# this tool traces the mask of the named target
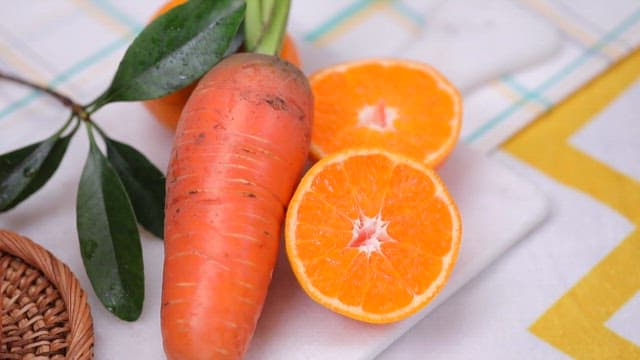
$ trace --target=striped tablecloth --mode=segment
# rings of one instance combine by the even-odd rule
[[[640,71],[640,2],[633,0],[492,0],[484,2],[469,0],[325,0],[293,0],[290,30],[299,44],[307,72],[330,62],[373,56],[413,57],[436,65],[463,89],[466,117],[461,140],[513,169],[545,191],[553,205],[550,219],[379,357],[383,359],[551,358],[640,359]],[[55,87],[85,102],[94,98],[110,80],[124,50],[162,1],[76,0],[3,2],[0,6],[0,68],[25,75],[34,80]],[[56,103],[32,90],[0,85],[0,134],[29,121],[38,123],[22,136],[0,137],[4,150],[47,136],[61,121]],[[108,126],[123,133],[127,130],[112,120]],[[165,155],[155,155],[155,161],[166,161]]]

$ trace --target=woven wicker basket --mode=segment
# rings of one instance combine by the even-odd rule
[[[0,229],[0,270],[2,305],[2,313],[0,344],[0,359],[92,359],[94,340],[92,317],[85,293],[74,275],[67,266],[46,250],[25,237]]]

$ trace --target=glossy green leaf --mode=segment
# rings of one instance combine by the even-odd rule
[[[154,20],[140,33],[127,50],[118,68],[110,87],[91,106],[92,111],[109,102],[144,100],[164,96],[188,85],[202,76],[222,58],[236,35],[243,18],[245,4],[243,0],[192,0],[182,5],[176,7]]]
[[[223,56],[224,57],[231,55],[239,50],[243,44],[245,38],[243,28],[244,27],[240,26],[237,33],[231,41],[227,50]]]
[[[11,209],[41,188],[56,171],[65,153],[73,133],[62,137],[57,133],[41,142],[35,143],[0,156],[0,211],[5,211]]]
[[[91,141],[89,154],[81,176],[76,205],[77,211],[76,218],[82,259],[93,288],[97,296],[107,309],[123,320],[133,321],[137,319],[141,313],[144,296],[144,276],[141,243],[134,213],[125,189],[116,172],[90,136]]]
[[[129,145],[104,137],[107,148],[108,159],[118,174],[124,186],[131,201],[138,222],[144,227],[159,238],[163,238],[165,189],[165,175],[149,161],[145,156]]]

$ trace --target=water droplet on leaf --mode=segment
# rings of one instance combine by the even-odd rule
[[[28,166],[23,169],[23,175],[27,177],[31,177],[35,175],[36,171],[37,170],[35,166]]]

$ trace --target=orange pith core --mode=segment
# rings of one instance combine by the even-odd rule
[[[434,168],[443,162],[456,144],[461,128],[462,100],[456,88],[442,75],[434,69],[423,63],[395,59],[365,59],[365,60],[339,64],[321,70],[311,75],[310,80],[314,95],[314,120],[311,149],[312,155],[316,160],[337,151],[356,148],[380,148],[407,156]]]
[[[373,252],[379,252],[381,244],[388,241],[394,241],[387,233],[387,227],[390,223],[382,220],[380,214],[372,218],[361,213],[359,218],[353,222],[353,237],[348,246],[356,248],[369,256]]]
[[[398,112],[396,108],[387,106],[384,99],[380,99],[375,105],[366,105],[359,110],[358,119],[360,125],[374,130],[383,131],[387,131],[394,130],[394,121],[396,120]]]

